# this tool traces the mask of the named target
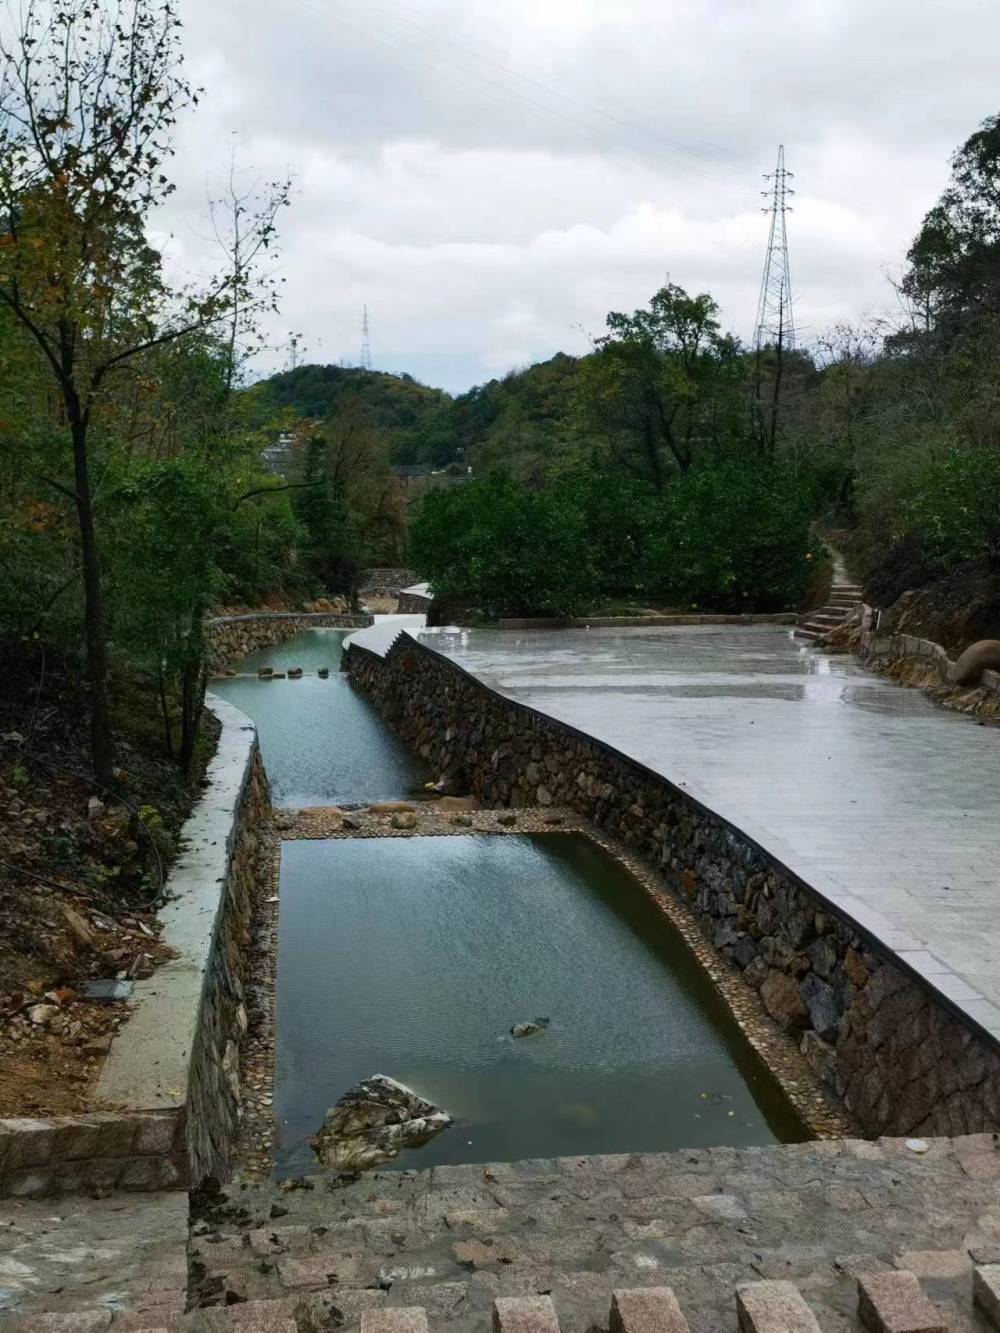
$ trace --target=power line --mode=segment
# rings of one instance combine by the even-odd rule
[[[434,31],[388,5],[369,0],[368,7],[378,9],[391,18],[407,24],[437,43],[443,42],[483,64],[492,67],[545,93],[576,104],[588,112],[649,137],[673,152],[708,161],[722,161],[735,166],[739,161],[734,155],[714,144],[705,142],[700,146],[671,139],[655,129],[587,100],[551,81],[544,82],[476,49],[471,45]]]
[[[501,97],[516,104],[522,109],[532,109],[556,118],[584,131],[597,142],[600,128],[543,102],[525,95],[522,91],[491,79],[473,69],[466,63],[457,63],[443,58],[439,50],[425,42],[395,34],[397,40],[393,41],[361,24],[356,17],[331,8],[324,10],[306,0],[295,0],[299,7],[352,28],[366,39],[405,59],[405,47],[421,52],[426,61],[491,89]],[[687,174],[700,177],[718,188],[734,191],[739,188],[734,182],[725,180],[691,163],[677,163],[677,169]],[[697,150],[682,150],[676,147],[671,150],[676,154],[682,151],[688,151],[697,156]],[[705,161],[712,161],[709,156],[701,153]]]

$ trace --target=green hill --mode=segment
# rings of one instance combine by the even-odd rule
[[[262,418],[279,409],[290,408],[303,417],[323,419],[335,416],[349,399],[362,404],[368,424],[387,440],[394,463],[444,466],[456,459],[458,443],[453,424],[453,400],[445,391],[424,386],[410,376],[331,365],[305,365],[277,374],[255,386]]]

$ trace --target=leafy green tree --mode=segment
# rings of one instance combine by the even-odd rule
[[[957,151],[952,160],[951,181],[935,206],[929,211],[908,255],[909,267],[903,282],[904,291],[915,303],[926,329],[938,325],[947,336],[954,333],[963,321],[983,312],[995,315],[1000,307],[1000,114],[987,118]]]
[[[180,457],[172,460],[131,463],[108,487],[107,551],[114,578],[110,609],[116,642],[157,681],[164,726],[164,744],[168,756],[175,757],[170,699],[173,680],[178,681],[179,723],[178,763],[186,772],[193,756],[205,687],[202,621],[221,585],[211,537],[218,530],[225,496],[214,473],[203,461]]]
[[[353,594],[358,582],[360,542],[346,498],[346,479],[339,474],[325,435],[315,433],[306,438],[301,488],[293,502],[297,516],[306,534],[304,556],[312,576],[324,589]]]
[[[598,340],[596,354],[582,364],[581,402],[586,428],[603,438],[615,462],[662,492],[672,472],[686,472],[704,455],[730,451],[746,433],[742,360],[736,339],[720,333],[717,304],[705,293],[693,296],[671,283],[655,293],[648,308],[629,315],[613,312],[606,318],[610,333]]]
[[[112,787],[114,758],[108,694],[108,631],[101,548],[95,506],[94,468],[104,467],[106,450],[120,433],[120,409],[129,385],[138,385],[156,352],[228,320],[231,347],[259,300],[256,263],[274,231],[274,214],[265,209],[249,222],[241,217],[243,247],[206,291],[195,295],[169,289],[146,235],[146,218],[173,190],[165,171],[176,116],[198,100],[182,74],[178,16],[172,0],[65,0],[55,5],[28,0],[10,44],[0,47],[0,303],[29,340],[58,400],[59,412],[49,434],[62,448],[46,450],[37,481],[72,504],[77,522],[91,712],[91,751],[96,778]],[[232,385],[232,355],[226,383]]]

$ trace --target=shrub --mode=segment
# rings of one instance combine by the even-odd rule
[[[967,560],[985,556],[991,568],[1000,568],[1000,449],[982,447],[969,450],[952,449],[942,458],[928,465],[922,474],[918,488],[905,507],[905,516],[910,527],[919,534],[932,561],[940,568],[947,569]]]
[[[572,504],[566,488],[555,487],[542,491],[528,491],[502,472],[483,479],[427,493],[412,527],[410,562],[441,596],[474,602],[490,615],[512,614],[573,615],[585,609],[597,588],[583,513]]]
[[[662,504],[662,523],[651,549],[647,572],[647,586],[681,606],[716,612],[770,612],[797,608],[821,547],[810,534],[812,488],[795,473],[781,466],[736,462],[694,470],[674,478]]]

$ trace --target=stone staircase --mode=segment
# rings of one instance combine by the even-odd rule
[[[833,552],[834,572],[830,595],[826,604],[802,616],[795,632],[796,637],[812,640],[822,637],[843,623],[862,602],[862,587],[851,581],[843,561],[837,552]]]
[[[55,1200],[24,1205],[45,1224],[45,1256],[19,1308],[0,1315],[2,1333],[43,1333],[110,1328],[112,1333],[441,1333],[661,1333],[810,1333],[866,1327],[876,1333],[965,1333],[1000,1320],[1000,1152],[991,1134],[923,1143],[840,1141],[462,1166],[374,1173],[355,1180],[326,1174],[285,1183],[247,1179],[194,1202],[184,1282],[175,1282],[175,1260],[166,1253],[125,1280],[119,1265],[103,1274],[100,1245],[89,1256],[77,1231],[67,1235]],[[33,1260],[28,1248],[0,1232],[0,1289]],[[55,1245],[68,1266],[53,1280]]]

